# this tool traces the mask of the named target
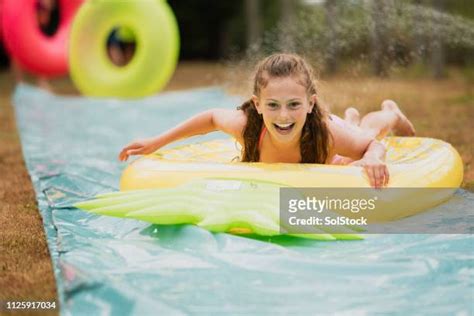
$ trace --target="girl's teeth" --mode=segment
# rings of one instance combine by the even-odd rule
[[[275,124],[279,127],[282,128],[286,128],[291,126],[292,124],[293,123],[290,123],[286,124]]]

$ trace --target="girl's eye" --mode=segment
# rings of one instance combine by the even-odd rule
[[[273,103],[268,103],[267,106],[272,109],[279,107],[278,106],[278,104],[276,103],[271,102]]]
[[[301,104],[298,102],[292,102],[289,104],[291,108],[295,108],[299,106]]]

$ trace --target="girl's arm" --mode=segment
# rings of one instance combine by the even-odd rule
[[[365,133],[360,128],[344,128],[330,120],[328,120],[328,124],[333,140],[333,144],[330,156],[337,154],[357,160],[352,165],[365,167],[364,168],[369,178],[370,185],[376,188],[380,188],[388,184],[389,176],[388,168],[384,162],[386,151],[385,146],[371,136]]]
[[[360,166],[364,168],[369,178],[371,186],[376,188],[380,188],[387,185],[389,181],[389,174],[388,169],[384,161],[385,159],[386,149],[384,145],[377,140],[373,140],[369,145],[362,159],[356,161],[350,164],[356,166]]]
[[[206,134],[215,131],[222,131],[234,137],[240,142],[242,142],[242,132],[246,122],[246,117],[243,111],[239,110],[219,109],[213,109],[201,113],[194,116],[175,127],[167,131],[162,134],[152,138],[139,140],[133,142],[124,147],[119,154],[119,160],[124,161],[131,155],[149,154],[166,145],[175,141],[192,136]]]

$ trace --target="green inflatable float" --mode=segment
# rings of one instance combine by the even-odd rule
[[[179,34],[177,24],[173,13],[165,0],[146,0],[134,1],[112,0],[95,0],[84,3],[77,14],[72,25],[69,54],[70,74],[76,86],[84,95],[101,97],[112,96],[131,98],[146,96],[155,93],[164,87],[174,72],[179,54]],[[107,50],[107,41],[112,31],[118,29],[119,36],[126,41],[134,41],[136,45],[134,54],[130,62],[122,67],[117,66],[110,60]]]
[[[279,192],[281,185],[254,180],[220,179],[206,179],[195,181],[173,188],[150,189],[115,192],[98,195],[95,199],[78,203],[73,206],[96,214],[142,220],[152,223],[165,225],[176,224],[194,224],[213,232],[227,232],[239,234],[247,234],[251,233],[263,236],[287,235],[316,240],[358,240],[363,238],[356,233],[363,231],[358,227],[354,226],[328,227],[314,227],[306,233],[298,234],[286,232],[284,227],[280,227]]]

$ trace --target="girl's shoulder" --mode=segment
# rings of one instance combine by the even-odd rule
[[[213,112],[213,118],[216,128],[234,137],[240,142],[242,139],[242,134],[245,127],[247,123],[247,117],[243,110],[236,109],[215,109]]]

